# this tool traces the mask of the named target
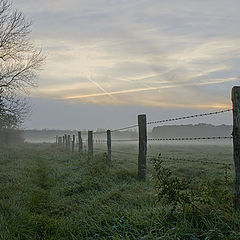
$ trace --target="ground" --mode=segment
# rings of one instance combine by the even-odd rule
[[[126,145],[114,145],[112,162],[108,164],[102,145],[95,146],[95,157],[90,162],[85,154],[69,153],[53,144],[24,144],[26,145],[0,150],[0,239],[21,239],[25,240],[52,239],[144,239],[240,239],[240,213],[234,210],[232,204],[232,195],[233,169],[227,169],[220,165],[215,165],[191,162],[167,160],[163,163],[164,168],[171,169],[173,177],[191,179],[189,187],[197,194],[194,198],[194,203],[187,204],[180,202],[164,203],[156,190],[156,173],[149,157],[147,163],[147,178],[145,182],[141,181],[137,178],[137,163],[136,146]],[[214,161],[225,163],[232,163],[232,147],[228,145],[179,145],[155,145],[149,146],[149,155],[158,155],[159,151],[164,156],[168,156],[205,161]]]

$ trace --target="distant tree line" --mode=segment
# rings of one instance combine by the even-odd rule
[[[176,125],[158,126],[153,128],[152,131],[152,136],[155,137],[168,138],[172,138],[177,137],[175,138],[182,137],[201,137],[222,136],[231,136],[232,130],[232,126],[230,125],[221,125],[217,126],[209,124],[199,123],[201,124],[197,124],[193,125],[192,124],[186,125]]]

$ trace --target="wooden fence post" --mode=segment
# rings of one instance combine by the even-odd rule
[[[56,145],[58,145],[58,136],[56,136]]]
[[[63,149],[65,146],[65,135],[63,135],[62,140],[63,138],[62,147]]]
[[[66,133],[64,136],[65,136],[65,149],[69,148],[68,147],[68,141]]]
[[[58,147],[62,146],[62,137],[58,137]]]
[[[88,131],[88,160],[93,159],[93,132],[92,131]]]
[[[67,148],[69,152],[71,149],[71,137],[72,136],[68,135],[68,143]]]
[[[107,150],[108,154],[108,160],[110,163],[111,159],[111,131],[109,130],[107,130],[107,148],[108,152]]]
[[[82,153],[83,149],[82,137],[81,136],[81,131],[78,131],[78,135],[79,147],[79,153]]]
[[[145,181],[146,177],[146,163],[147,145],[147,128],[146,119],[146,115],[138,115],[138,120],[139,138],[139,145],[138,164],[138,176],[140,179]]]
[[[75,135],[73,135],[72,146],[72,153],[74,153],[75,143]]]
[[[232,94],[233,112],[233,131],[232,136],[233,134],[233,148],[234,154],[233,152],[234,158],[235,173],[234,188],[234,205],[235,209],[240,209],[240,87],[235,86],[232,90]]]

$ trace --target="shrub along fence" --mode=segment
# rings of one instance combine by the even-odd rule
[[[153,141],[185,141],[208,140],[214,140],[233,139],[233,159],[234,164],[224,164],[219,162],[205,161],[200,161],[192,159],[184,159],[161,156],[161,158],[179,161],[197,162],[207,164],[212,164],[230,166],[234,165],[235,180],[234,183],[234,205],[236,209],[240,209],[240,87],[237,86],[232,88],[232,102],[233,108],[219,111],[198,114],[166,119],[147,122],[147,118],[145,114],[138,115],[138,124],[116,129],[103,131],[88,131],[87,145],[88,147],[88,160],[92,160],[94,152],[94,143],[105,143],[107,148],[107,158],[110,163],[112,156],[112,142],[138,142],[138,175],[139,179],[144,181],[146,178],[146,166],[147,158],[152,158],[157,156],[147,156],[147,143]],[[226,113],[231,111],[233,114],[233,129],[232,136],[218,136],[174,138],[147,138],[147,125],[162,124],[170,122],[176,122],[182,120],[212,116]],[[56,136],[56,145],[63,148],[70,152],[74,152],[76,146],[78,146],[78,152],[83,154],[83,145],[82,132],[78,130],[77,143],[76,140],[76,136],[65,135],[63,136]],[[134,139],[131,138],[127,139],[112,139],[112,133],[119,132],[133,128],[138,128],[138,138]],[[94,136],[103,134],[107,137],[104,139],[94,139]],[[126,153],[130,155],[134,153]]]

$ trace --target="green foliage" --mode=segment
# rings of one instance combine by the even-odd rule
[[[181,178],[174,176],[171,170],[163,166],[163,161],[159,159],[153,159],[154,164],[154,168],[156,172],[156,179],[155,186],[157,193],[157,197],[158,201],[160,201],[165,204],[173,205],[175,208],[178,204],[182,205],[189,204],[191,203],[191,195],[189,191],[190,180],[188,180],[185,178]]]
[[[193,179],[189,179],[181,177],[176,176],[169,168],[163,165],[164,161],[159,158],[152,160],[154,165],[155,175],[155,188],[157,192],[157,201],[164,204],[173,205],[175,209],[177,205],[185,206],[190,205],[193,207],[200,203],[211,205],[215,205],[217,203],[221,203],[230,207],[232,202],[232,195],[229,190],[228,186],[230,181],[228,174],[229,167],[226,165],[223,166],[223,179],[219,181],[211,181],[206,177],[202,177],[200,181],[196,185],[195,189],[191,187],[193,187]]]

